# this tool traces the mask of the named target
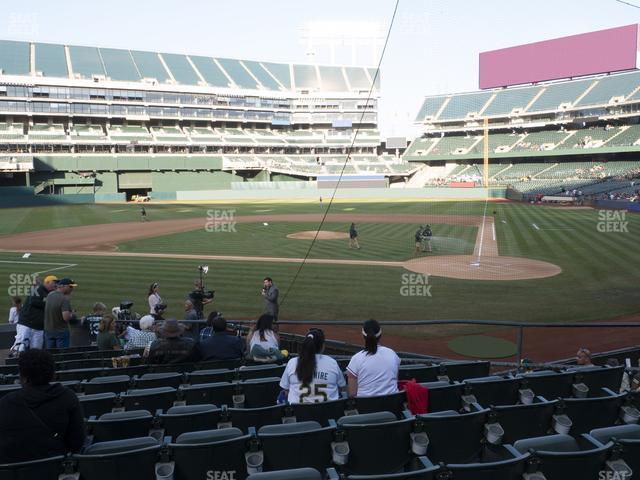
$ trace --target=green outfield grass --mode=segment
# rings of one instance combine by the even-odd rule
[[[13,253],[0,253],[0,288],[7,292],[6,307],[8,311],[11,274],[42,272],[62,266],[37,263],[42,262],[77,264],[54,273],[72,276],[81,286],[73,293],[73,303],[78,311],[86,312],[94,301],[102,301],[112,306],[125,299],[133,299],[137,312],[146,312],[146,289],[151,282],[160,281],[162,297],[169,303],[169,315],[180,316],[182,302],[197,274],[197,264],[207,263],[212,267],[206,285],[216,290],[216,307],[229,318],[251,318],[260,313],[262,306],[259,292],[264,275],[272,276],[286,297],[282,310],[282,319],[322,320],[343,319],[476,319],[530,321],[585,321],[605,319],[640,311],[640,292],[636,286],[640,252],[637,247],[640,217],[627,213],[628,233],[598,232],[599,213],[594,210],[568,210],[505,203],[488,205],[488,214],[496,213],[496,231],[500,255],[522,256],[547,261],[561,266],[563,274],[547,279],[503,282],[471,281],[429,277],[431,297],[401,296],[404,268],[334,265],[305,265],[292,288],[291,282],[298,269],[298,264],[141,258],[97,257],[34,254],[28,261]],[[260,224],[237,224],[238,234],[210,234],[201,230],[122,244],[119,249],[131,251],[301,257],[310,242],[285,239],[287,232],[314,229],[310,223],[283,224],[274,221],[267,228]],[[94,205],[0,210],[2,234],[75,225],[139,220],[138,207],[129,205]],[[363,247],[362,251],[350,251],[343,240],[321,241],[311,252],[311,258],[349,258],[383,260],[400,260],[410,258],[414,225],[371,223],[360,227]],[[439,203],[337,204],[332,211],[338,213],[413,213],[482,215],[485,202],[444,202]],[[205,218],[210,205],[152,205],[147,207],[151,220],[193,216]],[[236,214],[317,213],[318,205],[260,205],[223,206],[236,209]],[[477,228],[443,225],[435,226],[435,234],[451,240],[451,245],[473,245]],[[451,333],[448,329],[431,329],[431,335]],[[345,225],[330,223],[327,229],[344,230]],[[414,329],[405,329],[406,335],[420,334]],[[453,254],[469,252],[448,251]]]

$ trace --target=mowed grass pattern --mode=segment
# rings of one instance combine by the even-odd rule
[[[311,231],[317,229],[317,223],[305,222],[296,223],[275,221],[269,222],[266,226],[262,223],[236,224],[233,231],[208,231],[203,228],[194,231],[119,244],[119,251],[181,253],[212,255],[226,255],[282,257],[304,258],[310,247],[309,258],[375,260],[394,260],[401,261],[412,258],[415,242],[414,235],[418,226],[411,224],[383,223],[362,223],[357,225],[361,250],[348,249],[349,239],[321,240],[303,240],[287,238],[287,235],[303,231]],[[435,238],[433,242],[434,254],[446,255],[463,254],[472,254],[478,228],[444,224],[432,224]],[[349,224],[338,223],[324,223],[323,231],[349,232]]]
[[[429,278],[431,297],[401,295],[401,287],[407,273],[404,269],[365,266],[305,265],[293,286],[298,264],[164,259],[149,258],[89,257],[66,255],[34,255],[27,262],[17,253],[0,253],[0,288],[8,292],[11,274],[40,272],[48,267],[32,262],[67,262],[79,265],[54,273],[71,276],[81,284],[73,295],[73,304],[80,313],[87,312],[93,302],[102,301],[113,307],[126,299],[134,300],[136,312],[145,313],[147,286],[154,281],[160,281],[162,296],[169,305],[169,315],[181,317],[183,299],[197,276],[197,264],[208,263],[212,269],[206,279],[207,286],[216,290],[215,306],[229,318],[253,318],[262,311],[260,291],[263,276],[273,276],[283,295],[282,319],[318,320],[379,318],[383,320],[464,319],[535,321],[581,321],[600,320],[639,312],[640,294],[636,287],[640,253],[636,247],[640,217],[627,213],[628,233],[598,233],[598,212],[594,210],[562,210],[556,208],[504,203],[488,205],[488,215],[494,214],[500,255],[520,256],[548,261],[563,268],[562,274],[548,279],[504,282],[500,281],[468,281],[433,277]],[[210,242],[225,242],[226,253],[255,254],[266,256],[300,256],[308,242],[290,240],[291,246],[282,246],[279,239],[290,227],[305,231],[309,225],[279,225],[272,223],[269,227],[247,224],[238,226],[256,234],[256,239],[233,240],[234,234],[214,240],[205,232],[187,232],[189,238],[167,243],[166,249],[180,249],[186,253],[221,253],[209,249]],[[28,230],[36,220],[40,229],[87,222],[139,220],[136,206],[102,205],[0,210],[3,232]],[[345,241],[322,241],[311,254],[331,258],[364,258],[385,260],[409,257],[414,225],[362,224],[361,229],[363,249],[358,252],[347,250]],[[485,202],[469,203],[446,202],[411,204],[337,204],[332,211],[343,212],[342,208],[354,208],[356,213],[385,213],[482,214]],[[175,218],[187,215],[202,215],[203,221],[210,206],[153,206],[149,207],[151,218]],[[237,205],[237,214],[256,214],[256,210],[271,209],[270,213],[318,212],[318,205]],[[474,227],[450,232],[463,243],[474,237]],[[162,250],[167,236],[141,242],[150,251],[155,248]],[[430,329],[430,335],[446,335],[449,329]],[[414,336],[425,333],[415,329],[403,329],[404,333]],[[234,252],[255,247],[258,252]],[[127,248],[143,248],[136,241]],[[258,232],[272,232],[264,238]],[[12,231],[5,222],[13,222]]]

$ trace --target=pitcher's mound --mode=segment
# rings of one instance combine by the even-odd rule
[[[476,257],[468,255],[451,255],[445,256],[422,257],[410,260],[404,262],[404,268],[411,271],[435,276],[462,279],[485,280],[519,280],[545,278],[560,274],[562,270],[559,266],[543,261],[525,258],[500,256],[494,257],[481,257],[479,264]]]
[[[308,240],[312,240],[315,238],[317,233],[317,240],[328,240],[345,239],[350,237],[347,233],[331,231],[301,231],[286,235],[288,236],[286,237],[292,239]]]

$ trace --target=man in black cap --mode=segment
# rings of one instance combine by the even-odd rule
[[[184,325],[180,324],[176,319],[167,319],[159,329],[158,334],[160,338],[152,342],[150,346],[147,358],[147,363],[152,364],[171,364],[188,362],[193,360],[194,342],[191,338],[183,337],[184,329]]]
[[[20,352],[28,348],[42,349],[44,344],[44,313],[46,297],[53,291],[56,290],[58,279],[55,275],[49,275],[44,278],[44,282],[34,286],[34,288],[31,293],[26,299],[19,318],[17,328],[16,345]]]

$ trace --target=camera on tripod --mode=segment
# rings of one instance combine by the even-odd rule
[[[131,308],[135,302],[126,300],[120,303],[119,309],[117,313],[117,319],[123,321],[130,321],[134,319],[134,316],[131,311]]]

